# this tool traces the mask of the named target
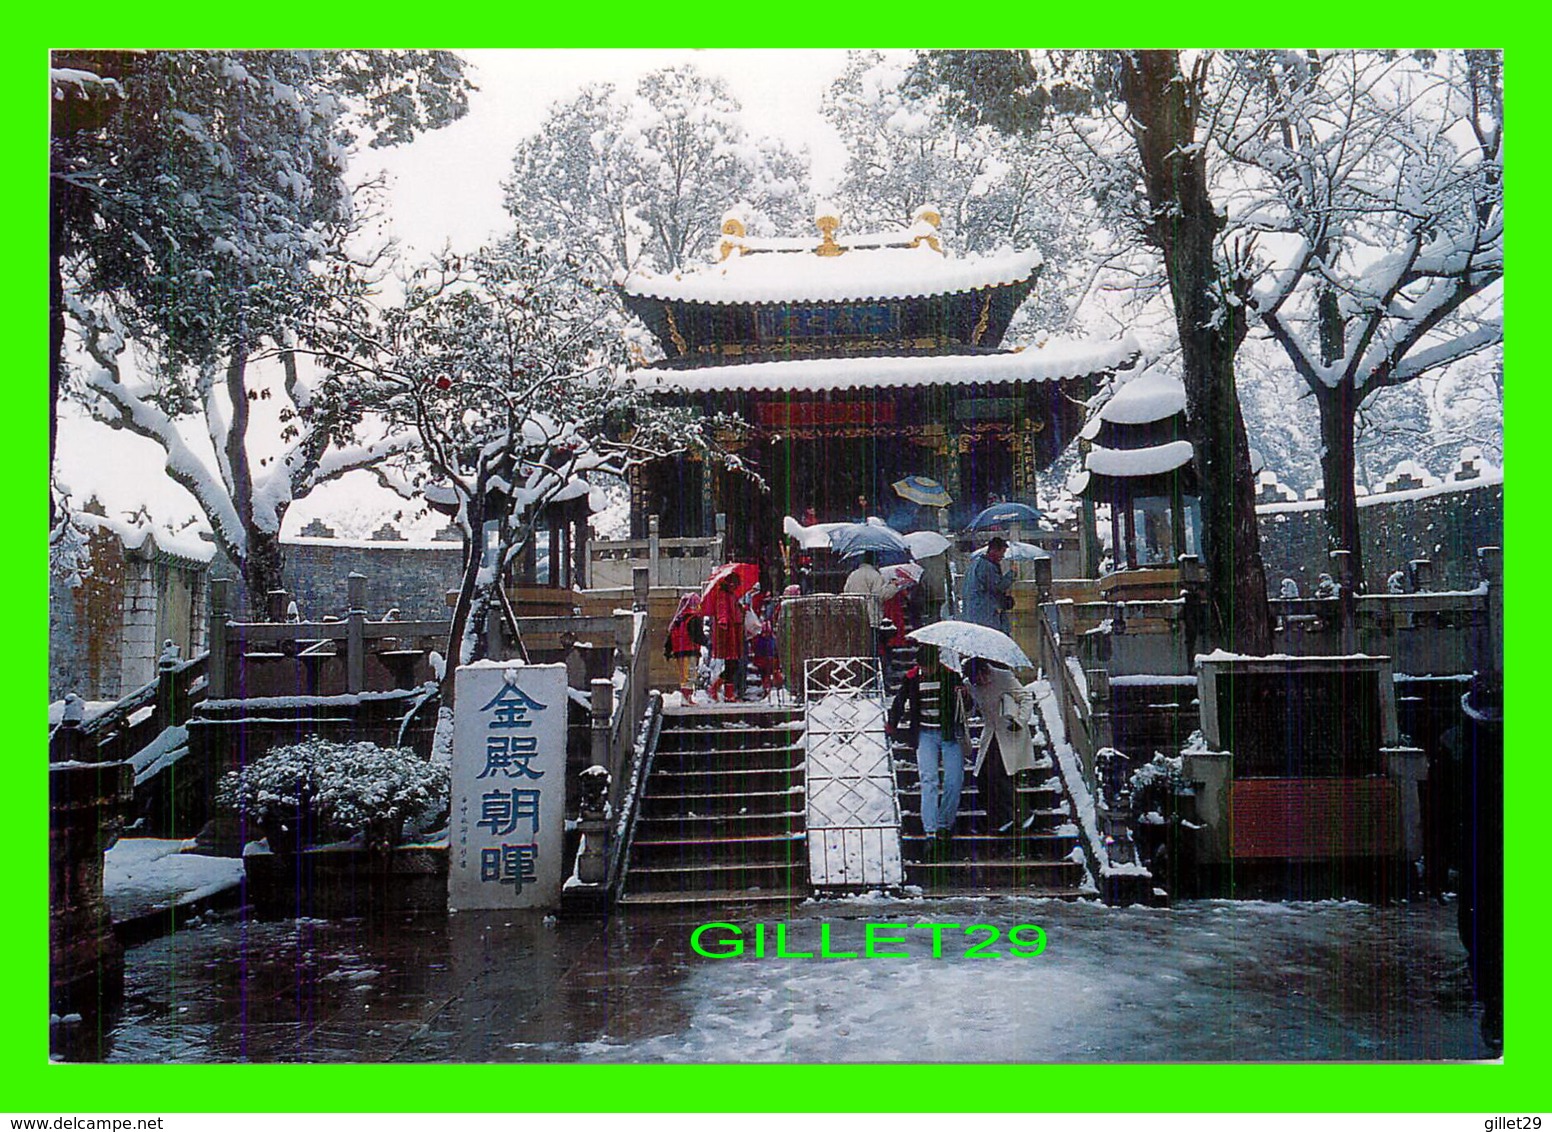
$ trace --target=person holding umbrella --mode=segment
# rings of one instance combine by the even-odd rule
[[[729,563],[714,572],[702,594],[702,612],[711,625],[710,650],[714,673],[709,693],[711,701],[715,704],[720,693],[727,702],[735,702],[744,696],[742,661],[745,645],[744,612],[739,599],[758,582],[758,567],[751,563]]]
[[[973,556],[966,574],[962,594],[962,619],[1008,633],[1011,626],[1008,611],[1014,605],[1010,591],[1015,577],[1011,572],[1004,572],[1002,562],[1008,547],[1007,541],[1000,536],[993,536],[984,555]]]
[[[1016,837],[1021,837],[1025,816],[1016,787],[1016,775],[1035,768],[1034,739],[1036,731],[1033,696],[1009,668],[981,658],[969,658],[962,665],[970,697],[985,721],[972,773],[977,776],[978,795],[985,804],[992,830],[1010,829]],[[998,750],[998,759],[987,758],[993,746]]]
[[[883,620],[883,603],[895,597],[902,588],[898,583],[887,580],[878,569],[874,551],[866,551],[861,554],[861,562],[847,578],[843,588],[844,594],[860,594],[868,597],[868,615],[874,635],[874,653],[881,652],[880,628]]]
[[[952,832],[956,821],[965,772],[963,684],[958,674],[945,664],[937,646],[925,644],[918,646],[917,665],[908,670],[890,706],[886,722],[886,734],[915,748],[920,782],[921,818],[929,859],[945,860],[950,854]]]

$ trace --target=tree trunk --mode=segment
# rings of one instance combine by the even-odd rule
[[[51,201],[50,218],[50,305],[49,324],[50,346],[49,369],[49,404],[48,467],[49,521],[51,531],[55,524],[53,484],[57,438],[58,404],[61,394],[65,367],[64,350],[65,328],[64,299],[62,276],[63,242],[63,224],[58,201]],[[60,191],[56,188],[52,188],[51,197]]]
[[[1123,53],[1121,90],[1136,125],[1136,143],[1152,210],[1151,234],[1164,257],[1182,350],[1182,373],[1200,488],[1204,563],[1207,581],[1207,645],[1260,656],[1270,652],[1271,637],[1264,568],[1260,556],[1248,443],[1234,383],[1234,356],[1244,332],[1244,302],[1231,303],[1231,289],[1215,259],[1215,242],[1223,220],[1214,208],[1207,186],[1204,149],[1196,143],[1193,91],[1172,50]]]
[[[462,662],[462,648],[464,637],[475,614],[476,597],[483,552],[484,512],[478,501],[471,499],[466,507],[470,528],[465,540],[465,563],[451,618],[444,669],[440,692],[440,701],[443,708],[452,709],[455,705],[454,679],[456,670]]]
[[[247,591],[250,619],[257,621],[268,620],[268,593],[283,588],[284,553],[278,532],[265,532],[250,528],[247,534],[247,553],[241,564],[244,582]]]
[[[1321,462],[1328,550],[1348,550],[1353,582],[1360,590],[1364,588],[1364,565],[1355,487],[1356,476],[1355,422],[1357,406],[1355,392],[1350,383],[1343,382],[1334,387],[1322,387],[1315,392],[1322,440]]]

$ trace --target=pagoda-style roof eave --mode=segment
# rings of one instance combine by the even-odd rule
[[[913,249],[891,248],[854,252],[838,257],[802,256],[736,256],[708,270],[663,275],[639,270],[616,274],[615,283],[627,298],[719,305],[756,305],[794,303],[840,303],[924,298],[1034,282],[1044,260],[1034,249],[997,255],[947,259],[926,247]]]
[[[1140,351],[1137,341],[1129,334],[1109,342],[1051,342],[1043,348],[1004,353],[820,358],[775,362],[771,361],[682,369],[643,369],[632,375],[640,387],[670,393],[817,393],[897,388],[1055,382],[1094,376],[1133,364]]]

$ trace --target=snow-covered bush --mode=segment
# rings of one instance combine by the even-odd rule
[[[1176,798],[1192,793],[1190,782],[1183,775],[1183,759],[1155,754],[1152,760],[1133,772],[1129,781],[1130,806],[1134,821],[1150,824],[1167,824],[1176,812]]]
[[[369,742],[338,743],[314,737],[297,744],[275,748],[252,764],[224,776],[217,789],[217,801],[243,814],[264,829],[273,850],[364,834],[370,847],[391,847],[408,818],[447,807],[449,794],[449,771],[445,765],[429,763],[408,748],[385,748]]]

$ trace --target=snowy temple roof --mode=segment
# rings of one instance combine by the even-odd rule
[[[1098,414],[1101,419],[1120,424],[1143,424],[1165,419],[1186,410],[1186,398],[1183,384],[1176,378],[1156,367],[1152,367],[1123,384]]]
[[[634,378],[645,387],[686,392],[742,391],[814,391],[942,385],[958,385],[1058,381],[1118,367],[1135,358],[1140,349],[1131,334],[1106,342],[1051,342],[1043,348],[1006,353],[920,356],[851,357],[751,363],[682,370],[653,369],[637,371]]]
[[[818,255],[805,242],[798,250],[750,250],[702,270],[664,275],[638,270],[615,276],[627,296],[686,302],[746,304],[904,299],[973,291],[1032,280],[1044,261],[1034,250],[952,259],[924,243],[916,247],[851,246],[844,254]]]
[[[1142,477],[1172,471],[1190,462],[1193,452],[1190,441],[1181,440],[1152,447],[1127,450],[1116,450],[1096,446],[1087,454],[1085,465],[1090,472],[1109,477]]]
[[[1173,473],[1184,477],[1187,485],[1195,480],[1192,466],[1193,448],[1188,440],[1177,440],[1156,445],[1127,449],[1093,446],[1085,457],[1083,468],[1075,472],[1066,483],[1067,491],[1076,496],[1087,495],[1100,501],[1113,501],[1117,493],[1128,493],[1143,488],[1149,478]]]

